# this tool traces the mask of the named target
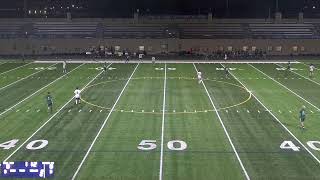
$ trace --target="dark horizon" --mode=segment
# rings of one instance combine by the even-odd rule
[[[134,11],[139,10],[140,14],[145,15],[160,15],[169,14],[190,15],[213,13],[214,17],[223,18],[267,18],[270,14],[272,18],[277,8],[276,4],[277,0],[196,0],[198,1],[190,0],[112,0],[34,0],[27,0],[27,11],[32,11],[31,16],[35,16],[34,11],[55,6],[56,8],[53,10],[48,9],[48,16],[53,15],[61,15],[69,11],[76,17],[78,16],[95,17],[132,17]],[[278,0],[278,9],[282,12],[284,17],[288,17],[290,18],[297,17],[299,12],[304,12],[307,17],[320,17],[320,5],[319,1],[311,0]],[[3,2],[1,10],[1,17],[12,14],[15,15],[22,15],[23,10],[24,0],[12,0],[10,1]]]

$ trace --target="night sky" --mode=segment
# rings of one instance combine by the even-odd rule
[[[178,14],[182,15],[193,14],[207,14],[207,12],[212,11],[215,17],[244,18],[267,18],[269,14],[269,9],[271,14],[275,13],[276,5],[276,0],[28,0],[28,8],[32,9],[40,7],[40,3],[42,8],[50,4],[50,5],[54,4],[60,7],[60,5],[66,7],[75,4],[83,6],[82,14],[90,16],[105,17],[130,17],[135,9],[139,9],[141,14],[147,15],[170,14]],[[283,12],[284,17],[297,17],[298,12],[303,11],[307,14],[317,15],[320,11],[320,0],[279,0],[279,10]],[[0,9],[13,8],[18,8],[22,9],[23,4],[23,0],[11,0],[2,2]],[[78,12],[74,10],[75,15]]]

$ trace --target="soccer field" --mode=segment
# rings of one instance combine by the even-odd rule
[[[286,71],[287,63],[223,63],[201,64],[183,63],[150,64],[146,63],[114,64],[109,63],[107,72],[103,72],[103,64],[96,63],[78,64],[67,64],[68,74],[62,74],[62,63],[0,63],[0,160],[5,162],[24,161],[38,162],[43,161],[54,162],[54,179],[59,180],[83,179],[90,180],[169,180],[276,179],[320,179],[320,73],[316,71],[314,77],[310,78],[308,63],[293,62],[291,72]],[[300,128],[299,115],[302,106],[306,106],[306,113],[305,129]],[[46,98],[48,91],[53,95],[53,113],[48,112]],[[81,104],[76,105],[73,98],[76,86],[81,90]],[[201,71],[204,79],[203,84],[197,81],[197,71]],[[230,69],[230,74],[226,75],[224,65]]]

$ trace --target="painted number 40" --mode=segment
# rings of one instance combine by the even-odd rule
[[[296,146],[292,141],[284,141],[280,146],[281,149],[288,150],[292,150],[298,152],[296,151],[300,151],[300,147]],[[320,141],[308,141],[307,144],[311,149],[318,151],[320,151]]]
[[[175,151],[182,151],[188,148],[186,142],[179,140],[171,140],[173,141],[169,141],[167,144],[168,149]],[[156,141],[157,140],[142,140],[137,147],[139,150],[148,151],[152,150],[157,148]]]
[[[48,145],[48,141],[46,140],[35,140],[33,141],[32,141],[26,145],[26,149],[31,150],[36,150],[41,149],[47,146]],[[14,148],[19,141],[18,139],[14,139],[9,141],[8,141],[0,144],[0,148],[5,149],[3,150],[7,150],[13,148]]]

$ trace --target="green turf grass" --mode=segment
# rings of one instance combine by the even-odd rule
[[[44,68],[49,66],[53,64],[45,64],[33,63],[28,65],[17,69],[4,74],[0,77],[0,88],[1,88],[17,81],[21,80],[21,79],[31,75],[32,74],[41,71],[41,69],[36,69],[34,68],[44,67]],[[2,69],[1,67],[0,65],[0,69]]]
[[[248,171],[250,177],[254,179],[258,179],[266,177],[270,179],[276,179],[280,177],[283,179],[288,179],[319,178],[318,172],[318,167],[309,154],[302,150],[297,153],[293,153],[279,149],[279,145],[285,140],[289,140],[297,143],[273,118],[269,113],[264,111],[263,107],[253,98],[246,103],[228,111],[220,111],[221,117],[230,133],[235,145],[240,154],[240,158],[243,160],[244,164]],[[218,107],[225,106],[226,101],[227,102],[235,104],[248,93],[225,84],[210,83],[205,82],[208,84],[208,89],[215,101]],[[224,71],[218,71],[215,69],[223,67],[219,65],[200,65],[197,67],[201,68],[208,77],[215,77],[219,79],[223,78],[225,76]],[[223,79],[226,81],[231,83],[241,85],[234,78],[230,76],[230,79]],[[301,169],[300,166],[295,166],[292,164],[304,164],[308,166],[308,169]],[[260,109],[260,113],[256,112]]]

